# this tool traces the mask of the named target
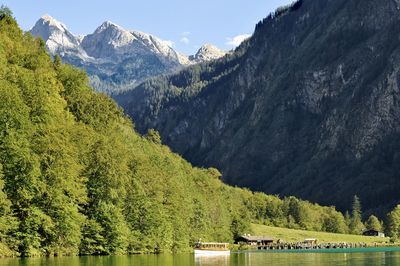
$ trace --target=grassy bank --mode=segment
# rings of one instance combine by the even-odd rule
[[[307,238],[317,238],[320,243],[336,243],[343,242],[354,243],[361,242],[370,244],[377,243],[382,244],[389,243],[389,238],[385,238],[371,237],[355,235],[343,234],[339,234],[323,232],[319,232],[300,230],[274,227],[256,224],[252,224],[251,226],[254,235],[261,235],[273,237],[276,240],[281,239],[287,242],[298,242],[302,241]]]

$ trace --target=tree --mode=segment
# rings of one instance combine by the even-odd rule
[[[60,68],[62,64],[62,62],[61,58],[58,54],[54,56],[54,58],[53,63],[56,70]]]
[[[218,169],[211,167],[207,169],[208,174],[213,177],[217,179],[219,179],[223,176],[222,175]]]
[[[352,209],[352,213],[350,225],[350,232],[353,234],[361,234],[363,229],[364,229],[364,226],[362,222],[361,215],[362,215],[361,208],[361,204],[359,199],[357,195],[355,195],[353,200]]]
[[[382,225],[378,218],[376,216],[372,215],[368,218],[368,219],[366,223],[366,229],[369,230],[382,231]]]
[[[346,211],[344,216],[345,222],[347,228],[346,233],[350,233],[351,220],[351,216],[349,212],[350,211]]]
[[[347,229],[345,219],[342,214],[336,211],[334,207],[330,207],[326,212],[326,216],[324,218],[322,228],[324,231],[336,233],[346,233]]]
[[[160,134],[159,133],[159,132],[154,129],[149,129],[146,135],[145,134],[146,139],[147,139],[152,142],[156,144],[160,144],[162,143]]]
[[[389,236],[390,236],[395,240],[397,240],[400,236],[400,205],[397,205],[388,215],[388,230]]]
[[[4,183],[3,179],[2,166],[0,162],[0,243],[7,243],[8,239],[9,239],[8,235],[9,231],[13,229],[15,230],[17,225],[17,221],[11,214],[11,203],[6,194],[3,190],[4,188]]]
[[[0,19],[2,19],[6,17],[7,17],[11,18],[12,16],[12,11],[7,7],[3,5],[0,8]]]
[[[305,205],[305,203],[294,197],[290,197],[286,200],[288,200],[288,206],[289,216],[290,216],[294,219],[295,223],[296,224],[302,229],[307,229],[305,230],[311,229],[311,225],[313,217],[309,207],[308,209]]]

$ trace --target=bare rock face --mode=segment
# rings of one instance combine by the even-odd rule
[[[121,54],[131,52],[135,50],[134,44],[138,43],[136,38],[128,31],[117,25],[111,22],[107,21],[97,28],[93,34],[90,34],[84,37],[81,44],[83,48],[87,51],[88,55],[89,55],[95,58],[107,58],[115,56]]]
[[[48,15],[44,15],[37,21],[34,27],[30,31],[32,35],[37,36],[41,36],[43,40],[45,40],[47,48],[51,54],[56,54],[75,53],[80,55],[78,56],[84,56],[85,52],[79,47],[79,42],[77,38],[68,30],[66,26]]]
[[[136,31],[129,31],[111,22],[107,21],[97,28],[94,33],[88,35],[83,38],[81,45],[88,54],[89,55],[96,58],[110,58],[115,59],[116,56],[121,61],[133,55],[140,55],[153,54],[158,56],[166,65],[168,62],[179,64],[178,54],[168,45],[168,43],[149,34]]]
[[[228,183],[266,192],[283,195],[294,195],[325,204],[335,204],[344,210],[349,208],[353,195],[360,196],[365,210],[382,212],[400,202],[400,93],[400,13],[398,0],[299,0],[289,7],[281,9],[257,24],[254,35],[234,52],[219,60],[190,67],[171,77],[158,79],[143,83],[135,90],[124,95],[123,108],[132,116],[137,128],[143,132],[150,128],[156,128],[160,133],[164,142],[193,163],[200,166],[217,166],[223,173],[223,177]]]
[[[222,57],[226,54],[226,52],[213,45],[209,44],[206,44],[201,47],[195,55],[189,57],[190,61],[197,63],[209,61],[218,59]]]

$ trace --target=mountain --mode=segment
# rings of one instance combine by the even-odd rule
[[[179,63],[179,58],[177,54],[166,42],[148,34],[135,31],[129,31],[111,22],[107,21],[97,28],[94,33],[84,36],[81,43],[82,48],[88,53],[88,55],[94,58],[109,58],[120,62],[131,56],[145,56],[149,54],[157,55],[164,64],[175,64]]]
[[[136,128],[143,132],[150,128],[158,130],[166,144],[196,165],[216,167],[222,171],[224,180],[230,184],[281,195],[294,195],[324,204],[334,204],[343,210],[349,209],[352,197],[356,194],[360,197],[365,211],[377,210],[381,213],[399,202],[400,178],[400,60],[400,2],[391,0],[378,1],[370,0],[300,0],[287,7],[281,8],[257,24],[254,34],[231,54],[219,60],[194,66],[169,77],[162,77],[145,82],[132,91],[123,95],[122,106],[135,122]]]
[[[50,16],[46,14],[39,19],[36,23],[34,27],[30,31],[33,36],[41,36],[44,41],[45,39],[46,46],[51,54],[59,54],[62,56],[66,56],[66,54],[73,54],[83,58],[86,55],[84,50],[80,46],[80,40],[71,33],[64,24],[61,23]]]
[[[189,56],[189,60],[193,62],[199,63],[218,59],[222,57],[226,54],[226,52],[211,44],[206,44],[200,47],[200,48],[195,55],[191,56]]]
[[[131,89],[148,78],[163,74],[173,73],[188,65],[215,59],[223,56],[225,53],[214,46],[210,45],[203,46],[196,55],[190,58],[175,51],[168,42],[149,34],[138,31],[129,31],[114,23],[107,21],[102,24],[91,34],[84,36],[74,36],[65,25],[48,15],[43,15],[30,31],[33,36],[40,36],[45,42],[50,54],[54,55],[58,54],[66,62],[86,70],[90,77],[91,83],[97,90],[113,94],[117,94],[122,91]]]
[[[49,56],[42,41],[24,33],[18,26],[9,9],[0,7],[0,217],[0,256],[46,256],[150,253],[165,251],[192,251],[194,241],[233,241],[234,237],[249,231],[251,221],[255,222],[343,233],[348,230],[343,215],[331,207],[323,207],[291,197],[283,199],[228,186],[221,182],[218,170],[214,169],[196,168],[161,143],[160,136],[153,130],[143,137],[135,131],[131,122],[112,99],[102,93],[96,93],[88,84],[88,78],[84,72]]]

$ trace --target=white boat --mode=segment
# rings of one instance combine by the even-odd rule
[[[194,254],[200,256],[213,256],[226,255],[230,255],[229,244],[227,243],[220,243],[210,242],[204,243],[200,242],[198,243],[197,243],[194,249]]]

